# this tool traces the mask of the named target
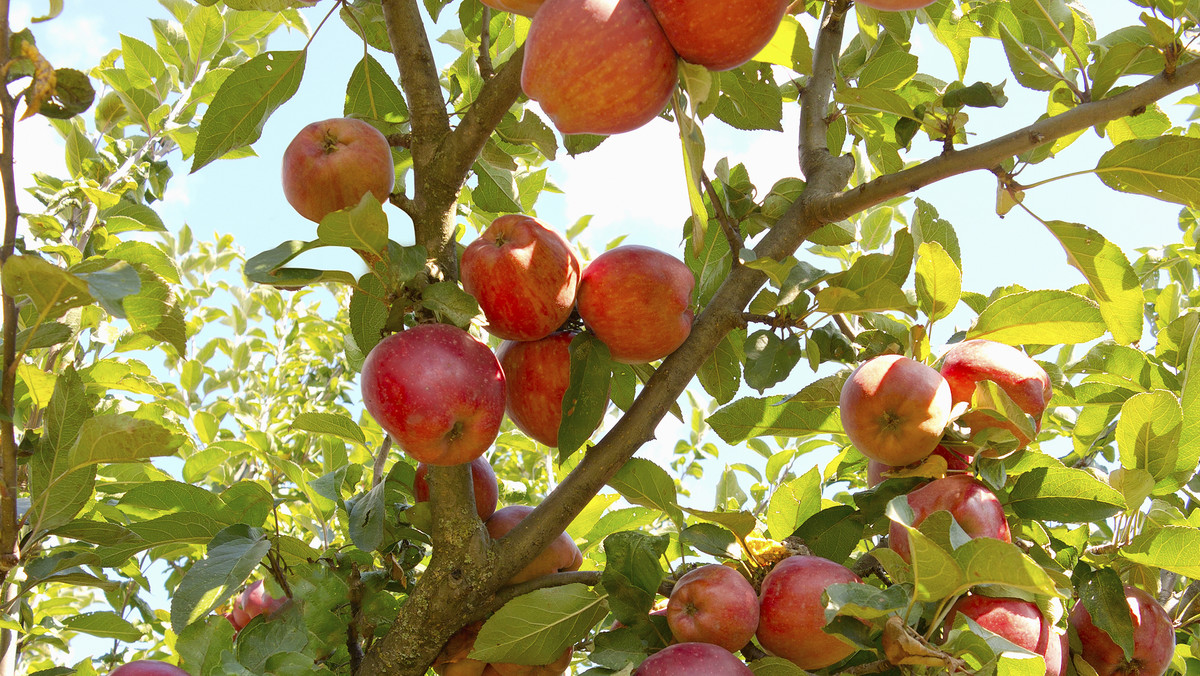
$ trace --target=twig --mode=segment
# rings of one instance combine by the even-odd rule
[[[862,676],[866,674],[870,674],[879,673],[887,670],[893,668],[893,665],[886,659],[855,665],[839,671],[838,674],[849,674],[853,676]]]
[[[732,253],[732,266],[740,265],[739,253],[744,246],[744,241],[738,229],[737,225],[726,211],[713,185],[705,172],[701,169],[700,176],[705,189],[713,205],[717,219],[729,243]]]
[[[357,565],[353,565],[349,579],[348,599],[350,604],[351,614],[351,619],[347,626],[347,647],[350,659],[351,672],[357,671],[363,660],[363,653],[359,633],[359,623],[361,619],[363,588],[360,572]]]
[[[2,300],[3,339],[2,372],[0,379],[0,480],[0,576],[4,576],[19,563],[17,510],[18,478],[16,431],[14,421],[15,401],[17,312],[14,298],[5,289]],[[0,152],[0,169],[6,206],[3,242],[0,246],[0,267],[14,254],[19,211],[14,171],[15,149],[15,103],[6,87],[0,87],[0,115],[2,119],[2,148]],[[9,0],[0,0],[0,63],[7,63],[10,57]]]
[[[373,465],[373,473],[372,488],[379,485],[383,480],[384,476],[384,468],[392,446],[392,438],[386,433],[385,437],[376,455]]]
[[[803,318],[795,318],[784,315],[772,314],[767,315],[747,312],[741,315],[742,320],[747,324],[752,322],[765,324],[775,329],[786,328],[802,328],[806,325]]]
[[[836,72],[844,28],[844,15],[850,5],[846,0],[838,0],[826,4],[821,27],[815,41],[813,61],[813,73],[800,97],[801,109],[799,152],[801,170],[810,184],[816,178],[825,177],[829,185],[815,186],[820,190],[839,190],[843,188],[853,169],[853,159],[849,156],[832,157],[828,149],[828,121],[826,115],[836,79]],[[826,166],[832,171],[821,171]]]
[[[479,54],[477,61],[481,76],[485,82],[489,80],[494,76],[494,72],[490,52],[490,28],[491,12],[489,7],[485,5],[482,7]]]

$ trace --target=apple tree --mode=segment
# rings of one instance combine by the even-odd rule
[[[150,41],[127,36],[97,64],[52,63],[38,46],[39,32],[73,8],[57,0],[26,29],[10,30],[8,0],[0,0],[2,177],[5,201],[0,429],[0,675],[125,673],[254,674],[685,674],[698,667],[768,675],[953,671],[1017,674],[1200,673],[1200,381],[1189,377],[1196,352],[1200,129],[1195,125],[1199,4],[1193,0],[772,0],[423,0],[160,0],[166,18],[148,18]],[[247,256],[227,234],[206,241],[161,214],[167,189],[182,171],[213,177],[247,155],[305,77],[310,46],[338,31],[355,34],[363,53],[344,54],[350,76],[321,117],[365,121],[390,152],[394,181],[315,212],[309,232]],[[536,296],[513,271],[475,275],[463,250],[492,236],[497,247],[525,236],[490,225],[525,223],[555,186],[548,173],[564,152],[583,162],[609,138],[660,117],[676,127],[687,201],[665,251],[634,255],[578,223],[543,226],[580,269],[549,327],[573,332],[542,352],[526,341],[504,346],[497,307]],[[997,190],[974,200],[1044,227],[1077,275],[1071,288],[964,288],[965,265],[1021,266],[1021,260],[971,260],[964,252],[973,224],[951,222],[913,192],[971,172],[993,173]],[[383,369],[377,349],[433,332],[469,343],[496,380],[554,361],[559,389],[527,385],[490,399],[492,430],[453,465],[416,449],[405,417],[421,406],[371,382],[412,370],[438,418],[484,388],[456,386],[459,358],[418,345]],[[1089,224],[1060,220],[1084,195],[1061,191],[1057,213],[1037,213],[1025,195],[1052,190],[1069,153],[1122,199],[1178,204],[1178,240],[1127,252]],[[706,155],[706,142],[726,127],[775,136],[799,158],[788,178],[755,186],[749,166]],[[16,184],[23,128],[45,118],[61,138],[66,172]],[[667,463],[638,457],[670,415],[683,430]],[[553,414],[535,433],[512,412],[543,397]],[[1002,76],[977,82],[967,68],[994,45]],[[318,265],[330,247],[361,257],[357,273]],[[1006,129],[972,120],[988,108],[1003,109]],[[299,49],[273,49],[286,31],[306,36]],[[1099,32],[1090,9],[1124,26]],[[476,432],[454,421],[452,442]],[[356,156],[339,175],[368,169]],[[628,351],[624,339],[658,344]],[[314,192],[313,177],[288,183]]]

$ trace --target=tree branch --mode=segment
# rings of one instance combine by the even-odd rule
[[[17,540],[18,534],[17,511],[18,478],[16,432],[14,423],[16,364],[16,340],[18,317],[14,298],[5,290],[2,299],[2,371],[0,375],[0,579],[17,565],[19,558]],[[3,242],[0,246],[0,267],[13,255],[19,215],[14,169],[15,153],[15,103],[6,86],[0,86],[0,117],[2,144],[0,151],[0,178],[2,178],[5,203]],[[11,55],[9,49],[9,0],[0,0],[0,63],[7,64]]]
[[[389,38],[400,73],[400,81],[411,115],[413,164],[425,164],[440,142],[442,137],[450,131],[449,117],[430,43],[416,0],[381,0]]]
[[[989,170],[1004,160],[1078,131],[1132,114],[1152,103],[1200,81],[1200,58],[1178,68],[1172,76],[1161,74],[1115,96],[1079,105],[1075,108],[979,145],[936,157],[897,173],[885,175],[846,191],[818,198],[814,203],[812,215],[823,222],[835,222],[891,199],[952,176],[976,170]]]
[[[849,7],[846,0],[826,3],[821,28],[815,40],[813,63],[813,72],[800,97],[801,111],[799,153],[800,165],[806,180],[810,181],[825,174],[835,185],[825,186],[830,190],[841,190],[853,170],[853,160],[851,156],[833,157],[828,149],[828,125],[826,115],[836,78],[836,73],[844,29],[844,16]],[[835,171],[822,172],[824,165],[830,165]]]

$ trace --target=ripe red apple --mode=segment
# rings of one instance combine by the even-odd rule
[[[246,588],[236,599],[230,612],[227,616],[236,631],[240,631],[255,617],[262,614],[271,614],[286,602],[286,597],[275,598],[267,593],[263,580],[258,580]]]
[[[971,458],[963,455],[956,451],[939,444],[931,454],[941,456],[947,461],[947,472],[962,472],[969,471]],[[870,459],[867,466],[868,480],[868,487],[875,487],[884,480],[884,473],[900,468],[893,467]]]
[[[564,532],[554,540],[532,561],[507,583],[511,585],[558,572],[562,572],[578,570],[583,561],[581,552],[570,536]],[[521,505],[511,505],[496,511],[485,523],[490,536],[494,539],[501,538],[533,511],[533,507]]]
[[[753,672],[740,660],[729,651],[710,643],[695,642],[675,644],[661,650],[643,661],[633,676],[751,676]]]
[[[709,0],[646,0],[674,49],[684,60],[714,71],[723,71],[737,67],[750,60],[767,45],[775,34],[789,4],[789,0],[724,0],[720,2]]]
[[[471,471],[474,497],[479,518],[485,521],[495,512],[499,493],[497,478],[490,464],[483,455],[471,461]],[[416,469],[413,488],[417,502],[424,502],[429,500],[429,488],[427,479],[428,467],[427,463],[419,463]]]
[[[421,462],[446,466],[469,462],[480,456],[496,438],[504,414],[505,394],[504,376],[495,355],[482,343],[463,330],[444,324],[425,324],[386,337],[371,350],[363,364],[361,384],[364,405],[372,416],[406,453]]]
[[[609,349],[613,360],[629,364],[645,363],[666,357],[683,343],[690,333],[694,315],[691,304],[695,279],[691,271],[682,261],[656,249],[635,245],[613,247],[590,262],[582,274],[577,297],[577,309],[584,322]]]
[[[288,202],[304,217],[318,223],[329,213],[357,205],[369,191],[382,203],[386,203],[394,184],[394,166],[390,147],[385,135],[366,122],[351,118],[335,118],[312,123],[303,128],[287,147],[283,155],[282,176],[283,191]]]
[[[972,594],[961,597],[955,602],[947,616],[946,625],[949,626],[956,614],[960,613],[971,619],[984,628],[1035,654],[1045,655],[1051,638],[1049,626],[1035,603],[1015,598],[990,597]]]
[[[843,427],[854,446],[867,458],[892,466],[907,465],[924,459],[935,449],[943,435],[952,407],[950,389],[944,378],[934,369],[914,360],[898,355],[881,355],[858,366],[843,386],[840,395],[840,414]]]
[[[566,238],[535,219],[524,215],[509,214],[498,218],[465,248],[461,263],[461,278],[464,289],[476,298],[488,321],[487,330],[493,335],[508,340],[531,341],[543,338],[559,328],[569,317],[573,309],[580,272],[579,262]]]
[[[137,660],[119,666],[111,671],[109,676],[190,676],[185,670],[166,662],[151,660]]]
[[[941,510],[948,511],[967,534],[973,538],[988,537],[1011,543],[1011,534],[1001,505],[997,497],[979,481],[968,475],[954,475],[928,483],[910,492],[906,497],[914,516],[913,525],[917,526],[932,513]],[[889,547],[907,561],[912,562],[907,531],[898,523],[892,521],[889,531]]]
[[[753,587],[742,575],[732,568],[716,564],[709,564],[686,573],[674,585],[667,608],[667,620],[674,638],[681,643],[692,642],[711,643],[732,652],[739,650],[753,639],[759,623],[759,605],[757,595]]]
[[[756,636],[759,642],[769,653],[789,660],[802,669],[817,670],[838,662],[855,652],[855,647],[822,630],[825,625],[825,605],[821,595],[830,584],[862,582],[860,578],[847,568],[830,560],[814,556],[793,556],[783,560],[763,579],[760,592],[760,621]]]
[[[1069,647],[1067,632],[1053,628],[1043,656],[1046,666],[1046,676],[1065,676],[1067,672],[1067,664],[1069,657]]]
[[[537,10],[546,0],[481,0],[483,4],[495,9],[525,16],[532,17]]]
[[[1134,629],[1133,634],[1134,647],[1132,660],[1126,660],[1122,650],[1105,632],[1094,625],[1089,614],[1081,602],[1077,602],[1067,618],[1078,635],[1082,646],[1081,657],[1095,669],[1099,676],[1161,676],[1169,666],[1175,649],[1175,633],[1171,620],[1156,600],[1143,590],[1126,584],[1124,591]]]
[[[676,55],[653,14],[643,0],[550,0],[535,13],[525,44],[525,54],[522,71],[522,88],[528,97],[537,101],[562,134],[612,134],[633,130],[654,119],[669,101],[677,81]]]
[[[558,332],[537,341],[527,342],[505,341],[496,352],[505,374],[507,389],[507,416],[526,435],[542,444],[557,448],[559,427],[561,423],[563,397],[569,385],[570,365],[569,346],[575,332]]]
[[[1052,386],[1048,375],[1044,369],[1022,351],[1012,346],[988,340],[974,339],[955,344],[944,356],[940,372],[950,386],[953,403],[970,402],[979,381],[992,380],[1025,412],[1035,419],[1035,433],[1040,430],[1042,415],[1052,397]],[[974,432],[991,427],[1008,428],[1019,439],[1021,449],[1030,441],[1015,424],[1003,422],[981,412],[968,412],[958,419],[959,424],[969,427]]]
[[[889,11],[902,11],[918,9],[933,4],[934,0],[855,0],[860,4],[864,6],[880,10]]]

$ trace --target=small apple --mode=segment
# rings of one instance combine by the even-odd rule
[[[227,617],[237,632],[243,629],[253,618],[263,614],[269,615],[283,605],[287,600],[286,596],[278,598],[273,597],[267,593],[263,580],[258,580],[246,588],[233,603],[233,607]]]
[[[562,134],[614,134],[633,130],[653,120],[668,103],[677,82],[676,55],[650,9],[643,0],[554,0],[545,4],[535,13],[526,38],[521,80],[524,93],[539,104]]]
[[[470,462],[474,497],[479,518],[485,521],[495,512],[499,493],[497,478],[490,464],[483,455]],[[417,503],[429,501],[429,488],[427,479],[428,467],[427,463],[418,463],[415,473],[413,489]]]
[[[629,364],[645,363],[666,357],[683,343],[690,333],[694,316],[691,304],[695,278],[689,268],[680,260],[656,249],[637,245],[626,245],[614,248],[600,255],[588,264],[582,275],[577,296],[577,309],[584,322],[609,349],[613,360]]]
[[[820,669],[841,661],[855,652],[857,648],[833,635],[825,633],[825,603],[821,597],[828,586],[835,583],[861,583],[861,579],[854,573],[838,563],[816,556],[791,556],[778,563],[762,581],[760,593],[760,620],[756,635],[763,648],[773,655],[787,659],[806,671]]]
[[[507,389],[507,415],[520,431],[540,443],[554,447],[558,446],[558,433],[562,418],[563,398],[569,385],[570,367],[569,346],[575,332],[558,332],[537,341],[527,342],[505,341],[496,352],[505,374]]]
[[[483,4],[495,9],[525,16],[532,17],[537,10],[547,0],[481,0]]]
[[[840,414],[843,427],[854,446],[866,457],[891,466],[907,465],[925,459],[937,446],[948,422],[952,405],[949,385],[937,371],[915,360],[894,354],[878,356],[858,366],[843,386],[840,395]]]
[[[988,380],[995,382],[1023,411],[1035,419],[1035,433],[1040,430],[1042,414],[1053,396],[1052,387],[1048,374],[1041,366],[1019,349],[1002,343],[975,338],[956,344],[944,355],[940,372],[948,383],[954,403],[970,402],[979,381]],[[1022,449],[1030,441],[1015,424],[1006,423],[981,412],[968,412],[959,418],[958,422],[976,432],[982,428],[997,427],[1011,430],[1018,440]]]
[[[137,660],[119,666],[109,672],[109,676],[190,676],[187,671],[166,662],[151,660]]]
[[[511,585],[558,572],[577,571],[583,562],[582,554],[570,536],[564,532],[554,540],[532,561],[507,583]],[[490,536],[494,539],[501,538],[533,511],[533,507],[522,505],[511,505],[496,511],[485,523]]]
[[[494,354],[482,343],[463,330],[447,324],[425,324],[385,337],[370,351],[362,367],[361,389],[365,408],[405,452],[420,462],[445,466],[469,462],[482,455],[496,438],[503,418],[505,399],[504,375]]]
[[[988,537],[1011,543],[1011,535],[1003,509],[997,497],[983,484],[970,475],[955,475],[933,481],[914,490],[905,496],[914,516],[912,525],[917,526],[932,513],[942,510],[948,511],[971,538]],[[907,530],[898,523],[892,521],[889,531],[889,547],[906,561],[912,562]]]
[[[933,4],[934,0],[857,0],[858,4],[875,9],[886,11],[905,11],[918,9]]]
[[[946,460],[948,472],[965,472],[970,470],[971,458],[962,454],[943,445],[939,444],[930,455],[938,455]],[[893,467],[873,460],[868,460],[867,470],[868,478],[868,487],[875,487],[885,479],[884,474],[900,468]]]
[[[674,644],[655,653],[642,662],[633,676],[752,676],[753,672],[740,660],[729,651],[709,643],[694,642]]]
[[[1078,635],[1082,647],[1081,656],[1101,676],[1161,676],[1170,665],[1175,649],[1175,633],[1173,624],[1167,614],[1154,598],[1141,589],[1126,584],[1124,591],[1133,625],[1133,658],[1127,661],[1122,650],[1107,633],[1093,624],[1090,615],[1081,602],[1077,602],[1067,618]]]
[[[509,214],[498,218],[465,248],[461,262],[461,279],[464,289],[476,298],[488,321],[487,330],[493,335],[508,340],[531,341],[543,338],[559,328],[569,317],[573,309],[580,272],[579,262],[566,238],[535,219],[524,215]]]
[[[749,61],[767,45],[775,34],[789,4],[789,0],[724,0],[720,2],[709,0],[646,0],[674,49],[685,61],[702,66],[713,71],[729,70]]]
[[[382,133],[364,121],[351,118],[335,118],[312,123],[303,128],[284,151],[282,169],[283,191],[288,202],[304,217],[318,223],[329,213],[357,205],[366,193],[371,192],[382,204],[387,202],[394,184],[394,166],[389,142]]]
[[[958,599],[951,608],[946,621],[947,626],[952,622],[956,614],[960,613],[974,621],[984,628],[1035,654],[1045,655],[1050,639],[1050,629],[1037,605],[1031,602],[1014,598],[992,597],[970,594]]]
[[[673,588],[667,608],[667,620],[674,638],[681,643],[692,642],[711,643],[732,652],[740,650],[753,638],[759,624],[759,605],[757,595],[753,587],[742,575],[732,568],[717,564],[710,564],[695,569],[680,577]]]

